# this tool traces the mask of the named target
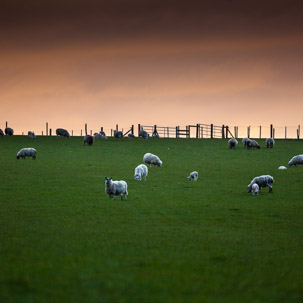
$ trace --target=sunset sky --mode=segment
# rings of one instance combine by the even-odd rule
[[[44,127],[46,121],[54,128],[81,129],[86,121],[90,128],[113,127],[117,123],[122,126],[140,123],[150,125],[170,126],[203,123],[238,125],[296,125],[303,124],[303,1],[213,0],[209,1],[125,0],[97,1],[25,0],[1,0],[0,12],[0,128],[5,128],[5,120],[16,129],[25,131]]]

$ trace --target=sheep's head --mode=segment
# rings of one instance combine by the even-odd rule
[[[160,159],[158,165],[160,168],[162,165],[162,161]]]
[[[250,193],[252,189],[252,186],[250,185],[248,185],[247,188],[248,193]]]
[[[16,158],[19,159],[20,159],[20,156],[18,154]]]
[[[138,174],[137,174],[133,177],[135,177],[135,180],[140,181],[141,179],[140,175]]]
[[[105,177],[105,183],[106,185],[110,185],[112,182],[112,177],[109,178]]]

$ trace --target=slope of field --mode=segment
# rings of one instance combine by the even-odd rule
[[[42,137],[32,140],[25,136],[0,137],[0,302],[216,302],[303,302],[303,167],[293,167],[285,171],[279,171],[278,166],[286,165],[291,157],[303,152],[303,142],[295,140],[277,140],[274,149],[265,149],[265,140],[260,141],[262,148],[258,150],[245,150],[241,144],[234,150],[228,149],[227,140],[170,139],[130,140],[99,140],[92,146],[83,146],[82,138],[58,139],[54,137]],[[134,168],[141,163],[145,152],[156,153],[163,162],[162,168],[151,167],[146,181],[137,182],[134,178]],[[128,200],[124,203],[117,197],[111,201],[104,191],[104,176],[128,182]],[[262,174],[270,174],[274,177],[273,194],[268,194],[267,187],[256,197],[247,193],[246,188],[252,178]],[[37,159],[16,160],[16,152],[23,147],[33,147],[37,149]],[[193,169],[199,171],[199,180],[190,182],[186,178]]]

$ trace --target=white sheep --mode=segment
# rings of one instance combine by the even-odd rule
[[[20,150],[17,154],[17,158],[18,160],[21,156],[22,159],[25,159],[25,157],[33,157],[31,158],[35,160],[36,158],[36,150],[33,148],[24,148]]]
[[[94,138],[97,139],[107,139],[107,137],[104,133],[104,135],[100,133],[102,132],[99,133],[94,133]]]
[[[187,178],[191,181],[192,180],[197,181],[198,179],[198,172],[196,171],[192,171],[194,172],[191,172],[189,176]]]
[[[253,195],[258,195],[259,191],[259,187],[257,183],[254,183],[252,186],[252,192],[251,190],[252,194]]]
[[[127,183],[124,181],[123,180],[119,181],[113,181],[111,177],[109,178],[105,177],[105,194],[106,192],[113,201],[115,195],[116,196],[121,196],[121,201],[126,200],[127,200],[128,191],[127,190]]]
[[[257,141],[250,139],[248,139],[250,140],[246,142],[246,146],[248,149],[253,148],[261,149],[260,148],[260,146]]]
[[[235,138],[231,138],[228,142],[229,147],[230,149],[234,149],[238,144],[238,142]]]
[[[288,169],[284,166],[279,166],[279,168],[277,169],[282,170],[286,170]]]
[[[272,176],[268,175],[260,175],[262,176],[255,177],[247,187],[248,192],[249,194],[252,190],[252,188],[253,184],[257,183],[261,191],[262,186],[263,187],[269,187],[269,193],[272,193],[272,183],[274,182],[274,178]]]
[[[163,166],[162,165],[162,162],[159,157],[151,153],[146,153],[143,158],[143,161],[147,164],[149,164],[149,166],[156,165],[159,167]]]
[[[36,137],[35,133],[31,131],[28,131],[28,137],[32,138],[33,139],[37,138]]]
[[[146,165],[142,164],[138,165],[135,169],[135,172],[134,177],[137,181],[141,181],[142,177],[143,179],[143,176],[146,182],[146,178],[148,174],[148,169]]]
[[[275,144],[275,140],[272,138],[267,138],[266,140],[266,144],[267,148],[273,148],[274,144]]]
[[[290,167],[294,165],[294,166],[299,165],[303,165],[303,154],[299,155],[297,155],[292,158],[288,163],[289,168]]]

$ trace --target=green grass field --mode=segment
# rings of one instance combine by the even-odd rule
[[[277,140],[274,149],[265,149],[265,140],[258,140],[261,144],[261,150],[245,150],[241,144],[234,150],[228,149],[227,140],[166,139],[134,140],[99,140],[92,146],[83,146],[82,138],[58,139],[54,137],[42,137],[32,140],[25,136],[0,137],[0,302],[40,302],[208,302],[212,303],[229,302],[303,302],[303,167],[293,167],[285,171],[277,170],[280,165],[286,166],[291,157],[302,153],[303,141],[291,140]],[[150,167],[147,182],[134,180],[134,168],[141,163],[145,152],[156,153],[163,162],[162,168]],[[105,193],[104,176],[127,181],[129,194],[126,203],[118,197],[111,201]],[[262,174],[270,174],[274,177],[273,194],[268,194],[267,187],[257,197],[247,193],[246,188],[252,178]],[[37,149],[37,159],[16,160],[16,154],[22,147],[33,147]],[[186,178],[193,169],[199,171],[199,180],[190,182]]]

